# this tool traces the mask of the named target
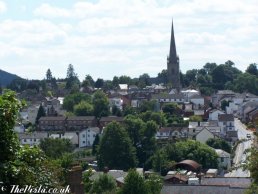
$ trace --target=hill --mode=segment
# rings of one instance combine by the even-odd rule
[[[4,87],[11,83],[14,79],[20,79],[22,78],[14,74],[12,74],[0,69],[0,85]]]

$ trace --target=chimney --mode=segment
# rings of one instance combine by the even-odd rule
[[[68,175],[68,184],[70,185],[71,191],[72,194],[84,194],[84,186],[82,182],[82,168],[79,166],[73,166],[71,170],[69,170]]]

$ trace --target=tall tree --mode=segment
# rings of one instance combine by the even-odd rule
[[[66,78],[69,78],[67,79],[72,78],[76,76],[77,76],[74,70],[74,68],[72,64],[69,64],[67,70],[67,74]]]
[[[116,122],[111,123],[106,126],[103,137],[101,139],[98,152],[98,164],[101,169],[102,169],[106,166],[110,169],[118,169],[127,170],[136,166],[137,164],[136,156],[135,154],[135,150],[130,139],[128,135],[122,126]]]
[[[46,79],[47,81],[51,81],[53,77],[52,78],[52,73],[50,69],[48,69],[46,73]]]
[[[257,65],[258,64],[255,63],[251,64],[247,67],[246,72],[247,73],[257,76],[258,76],[258,72]]]
[[[41,105],[40,104],[38,111],[35,122],[37,125],[39,123],[39,119],[42,117],[46,116],[46,113],[44,107]]]
[[[125,179],[124,184],[122,188],[122,192],[120,193],[127,194],[142,194],[147,193],[147,189],[144,182],[144,178],[134,169],[130,169],[132,170],[129,170],[128,174]]]
[[[97,194],[110,193],[115,193],[116,189],[116,183],[112,176],[107,174],[101,174],[93,183],[90,194],[91,193]]]
[[[95,117],[100,118],[104,116],[108,116],[110,114],[109,107],[109,102],[107,96],[101,91],[99,90],[95,92],[93,96],[93,112]]]

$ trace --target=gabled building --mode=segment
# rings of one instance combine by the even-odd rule
[[[76,130],[74,131],[80,131],[86,128],[91,127],[96,125],[96,121],[94,116],[71,116],[73,117],[68,117],[66,121],[67,123],[67,130],[69,131],[73,130],[72,131]]]
[[[95,139],[98,133],[99,135],[100,133],[100,129],[97,127],[89,127],[89,128],[82,130],[79,134],[79,146],[80,148],[85,147],[89,147],[89,146],[91,147],[92,146]]]
[[[227,135],[225,134],[229,131],[235,131],[234,119],[234,115],[232,114],[220,114],[222,115],[218,115],[218,123],[221,128],[221,132],[223,135]]]

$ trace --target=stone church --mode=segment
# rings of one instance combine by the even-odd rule
[[[176,47],[174,34],[173,21],[172,22],[171,37],[170,46],[170,50],[169,55],[167,58],[167,78],[168,84],[172,86],[172,88],[178,90],[176,91],[180,91],[181,87],[180,80],[180,73],[179,62],[179,58],[176,51]]]

